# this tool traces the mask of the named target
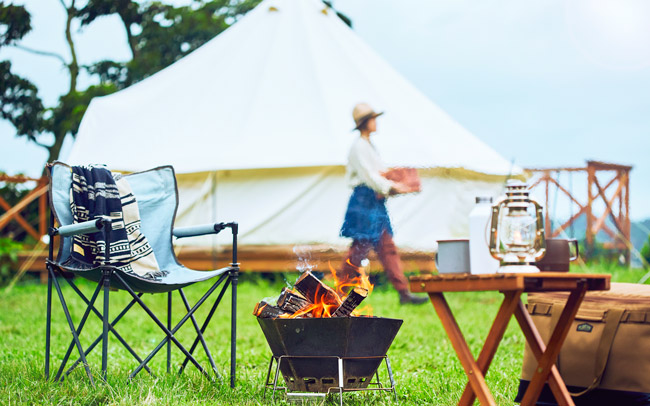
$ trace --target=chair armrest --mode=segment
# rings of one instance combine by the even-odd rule
[[[49,231],[51,236],[59,235],[64,237],[82,234],[87,234],[100,231],[102,229],[108,224],[111,224],[111,218],[103,216],[96,219],[80,223],[73,224],[59,227],[60,228],[53,228]]]
[[[223,223],[210,223],[212,224],[197,225],[195,226],[181,227],[173,229],[173,235],[178,238],[192,237],[197,236],[212,234],[216,234],[228,226]]]

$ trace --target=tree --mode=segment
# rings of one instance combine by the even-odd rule
[[[31,30],[31,21],[28,11],[22,6],[5,5],[0,2],[0,46],[14,46],[29,52],[58,59],[67,71],[69,76],[68,92],[60,97],[55,107],[44,107],[35,85],[11,72],[11,65],[8,61],[0,62],[0,85],[3,90],[1,117],[14,125],[17,136],[23,136],[48,150],[48,163],[58,158],[66,136],[76,137],[81,120],[92,98],[119,90],[152,75],[190,53],[223,31],[256,6],[262,0],[194,0],[190,5],[177,7],[157,1],[147,2],[138,2],[131,0],[88,0],[80,7],[76,0],[59,0],[66,11],[65,35],[70,55],[69,61],[57,53],[27,48],[17,43]],[[125,31],[132,58],[128,61],[103,60],[90,66],[79,66],[71,26],[76,18],[83,28],[100,17],[113,14],[118,15]],[[82,68],[96,78],[99,83],[82,90],[77,89],[77,80]],[[351,19],[332,8],[331,1],[323,2],[351,27]],[[54,140],[48,143],[41,141],[49,135]]]
[[[118,14],[124,26],[127,37],[127,41],[134,59],[137,54],[136,43],[134,31],[134,26],[141,23],[142,17],[138,9],[138,4],[130,0],[89,0],[86,6],[79,10],[77,14],[82,25],[88,25],[100,17],[113,14]]]
[[[132,0],[89,0],[88,4],[78,12],[82,25],[87,25],[103,15],[117,14],[122,21],[133,57],[129,62],[101,61],[88,68],[90,73],[97,75],[101,83],[110,83],[121,89],[152,75],[190,53],[226,29],[239,18],[256,6],[261,0],[215,0],[209,1],[195,0],[191,5],[178,7],[158,2],[144,3],[140,5]]]
[[[90,72],[97,75],[103,83],[111,83],[122,89],[153,74],[187,55],[226,29],[249,11],[259,4],[260,0],[196,0],[189,6],[176,7],[159,2],[153,2],[139,5],[131,0],[89,0],[88,5],[79,11],[82,24],[87,25],[102,15],[117,14],[122,21],[132,54],[132,60],[125,63],[110,61],[102,61],[89,68]],[[334,9],[330,1],[324,0],[323,3],[348,25],[352,27],[352,21],[342,13]]]
[[[43,105],[38,95],[38,89],[33,83],[11,72],[11,63],[7,61],[0,61],[0,88],[2,92],[0,96],[0,117],[10,122],[16,129],[19,135],[24,135],[36,142],[36,136],[42,129],[41,122],[43,111]],[[0,3],[0,46],[6,46],[13,45],[31,31],[31,17],[23,6],[4,5]]]
[[[88,0],[83,7],[78,7],[78,0],[59,0],[66,11],[65,36],[70,55],[68,60],[56,53],[24,47],[18,43],[31,29],[31,19],[26,7],[0,4],[0,46],[13,46],[30,53],[55,58],[60,61],[68,73],[69,83],[67,92],[60,97],[56,106],[44,107],[35,85],[11,72],[11,64],[7,61],[0,62],[0,85],[2,89],[0,117],[10,122],[15,127],[17,136],[25,136],[31,141],[48,150],[48,163],[57,159],[67,136],[76,136],[81,120],[92,98],[110,93],[128,86],[153,74],[191,52],[231,25],[238,18],[258,4],[260,0],[217,0],[211,1],[195,0],[191,6],[176,7],[158,2],[140,4],[130,0]],[[88,66],[79,66],[72,30],[73,20],[78,19],[82,26],[90,24],[99,17],[117,13],[123,24],[132,56],[129,62],[104,61]],[[77,80],[82,69],[96,77],[99,83],[82,90],[77,89]]]
[[[47,149],[49,153],[48,161],[56,160],[67,135],[75,136],[82,116],[92,97],[109,93],[115,90],[115,86],[103,85],[90,87],[83,91],[77,91],[77,81],[80,70],[72,34],[72,22],[78,12],[74,0],[67,4],[60,0],[66,11],[65,34],[71,57],[69,62],[56,53],[28,48],[17,44],[31,29],[31,17],[23,6],[6,5],[0,2],[0,45],[15,46],[28,52],[59,59],[69,73],[69,85],[67,93],[59,98],[59,105],[46,109],[38,96],[38,91],[35,85],[11,72],[11,64],[7,61],[0,62],[0,84],[4,90],[1,96],[2,106],[1,113],[3,118],[12,123],[18,136],[26,136],[31,141]],[[50,134],[54,140],[48,144],[41,140]]]

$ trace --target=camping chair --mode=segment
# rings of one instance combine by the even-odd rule
[[[105,217],[74,224],[70,204],[70,193],[72,181],[71,167],[58,161],[47,166],[50,183],[50,204],[51,208],[49,256],[46,262],[48,277],[45,365],[45,376],[49,380],[52,293],[55,288],[72,335],[72,340],[56,374],[55,381],[64,379],[77,365],[82,364],[90,381],[94,385],[93,377],[85,357],[102,341],[102,378],[105,382],[107,373],[109,330],[139,364],[128,377],[133,378],[143,369],[152,374],[147,363],[167,344],[167,372],[170,372],[172,341],[184,355],[185,359],[179,371],[179,375],[190,361],[200,372],[212,380],[211,376],[199,363],[193,354],[199,344],[203,347],[215,375],[220,379],[214,360],[203,337],[207,327],[229,286],[232,286],[230,384],[233,388],[235,383],[236,325],[236,297],[239,268],[237,261],[237,223],[222,223],[180,228],[173,228],[178,202],[178,195],[174,170],[170,165],[125,176],[137,200],[140,213],[141,231],[149,241],[161,271],[166,271],[166,275],[156,279],[146,279],[111,266],[107,255],[102,265],[88,269],[71,268],[64,263],[71,256],[72,236],[102,231],[107,247],[111,244],[111,218]],[[232,261],[229,266],[214,271],[197,271],[186,268],[177,261],[172,245],[172,236],[179,238],[217,233],[226,228],[230,228],[232,235]],[[140,306],[165,335],[152,352],[145,359],[140,358],[118,332],[116,325],[136,303]],[[87,305],[79,324],[74,326],[59,280],[65,280]],[[167,325],[163,323],[142,300],[143,293],[167,293]],[[103,322],[102,334],[85,350],[82,346],[79,338],[91,312]],[[182,288],[198,282],[207,281],[219,277],[194,306],[190,307]],[[125,290],[132,300],[116,317],[109,321],[109,300],[112,290]],[[91,298],[87,298],[70,278],[56,278],[71,273],[98,283]],[[197,336],[189,350],[178,341],[175,334],[190,319]],[[177,290],[187,312],[175,326],[171,326],[172,294]],[[196,310],[207,301],[211,295],[220,285],[220,290],[206,318],[200,328],[195,316]],[[64,372],[68,360],[75,346],[80,357]],[[103,289],[103,312],[95,307],[96,298]],[[57,258],[53,257],[53,242],[58,235],[59,247]],[[58,227],[53,226],[55,218]]]

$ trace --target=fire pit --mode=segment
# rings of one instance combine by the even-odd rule
[[[282,374],[288,390],[293,391],[320,392],[329,392],[333,389],[360,389],[367,388],[381,363],[401,326],[403,320],[373,317],[342,317],[334,318],[283,319],[257,318],[275,359],[279,362],[279,370]]]
[[[278,389],[284,390],[287,396],[324,396],[329,393],[338,392],[342,406],[343,391],[384,390],[395,392],[395,386],[389,360],[386,354],[402,324],[403,320],[373,317],[369,306],[358,307],[372,291],[373,285],[360,267],[355,277],[342,280],[338,279],[335,271],[331,269],[336,286],[332,289],[308,271],[302,273],[292,288],[283,288],[277,299],[269,298],[257,303],[253,312],[258,321],[272,352],[265,388],[273,386],[273,396]],[[385,360],[391,387],[383,387],[379,379],[378,368]],[[286,386],[278,387],[278,379],[281,371]],[[276,364],[274,379],[270,380],[274,360]],[[371,380],[376,375],[376,382]]]

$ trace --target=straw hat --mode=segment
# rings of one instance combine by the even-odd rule
[[[383,112],[376,113],[367,103],[359,103],[354,107],[352,115],[355,122],[356,126],[353,130],[357,130],[368,120],[377,117],[383,114]]]

